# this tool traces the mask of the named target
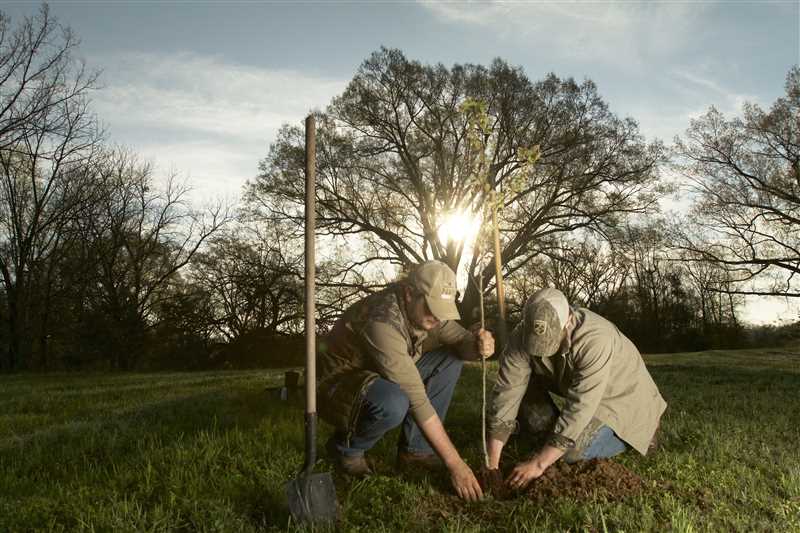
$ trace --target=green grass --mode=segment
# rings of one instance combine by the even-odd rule
[[[279,402],[265,394],[265,387],[281,383],[281,371],[103,375],[0,376],[0,531],[279,531],[294,528],[285,503],[284,486],[303,462],[302,401]],[[628,452],[618,460],[646,480],[646,491],[631,499],[615,503],[601,498],[583,503],[566,497],[541,506],[523,499],[464,504],[451,494],[444,478],[400,477],[392,467],[396,434],[388,435],[371,454],[380,462],[378,475],[355,483],[336,478],[342,517],[340,529],[347,531],[736,531],[800,531],[800,353],[774,350],[662,355],[646,357],[652,373],[670,406],[663,422],[662,449],[650,459]],[[453,440],[471,464],[480,465],[480,368],[469,365],[462,377],[446,424]],[[320,450],[329,430],[323,425],[319,435]],[[322,460],[317,471],[332,469]]]

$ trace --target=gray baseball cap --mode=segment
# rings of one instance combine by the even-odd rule
[[[431,260],[420,264],[412,271],[408,278],[411,286],[424,295],[427,304],[432,314],[440,321],[461,319],[456,304],[456,298],[457,290],[455,273],[445,264],[439,261]]]
[[[520,340],[526,352],[532,356],[541,357],[549,357],[556,354],[560,345],[563,331],[569,317],[569,304],[564,294],[559,290],[552,288],[544,288],[533,294],[526,303],[523,310],[522,335]]]

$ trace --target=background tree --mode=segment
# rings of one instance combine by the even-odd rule
[[[175,174],[169,174],[163,184],[156,183],[151,164],[140,162],[126,150],[106,150],[95,177],[94,186],[96,198],[89,216],[85,221],[86,240],[92,245],[87,249],[87,264],[95,269],[92,273],[93,286],[90,294],[93,304],[94,323],[105,330],[99,338],[106,339],[106,346],[116,368],[132,368],[142,354],[146,333],[159,319],[155,310],[174,294],[169,288],[178,278],[179,271],[188,264],[206,240],[231,220],[229,210],[219,204],[203,212],[193,209],[186,201],[187,187],[179,183]]]
[[[496,59],[489,68],[477,65],[431,66],[408,60],[399,50],[381,49],[364,62],[343,94],[318,115],[318,222],[321,236],[361,238],[364,251],[350,261],[362,265],[385,261],[399,266],[436,257],[457,270],[465,247],[443,242],[438,230],[449,215],[464,212],[476,215],[488,199],[489,191],[475,186],[468,155],[468,117],[460,108],[467,99],[486,102],[489,121],[485,146],[492,146],[487,177],[491,190],[501,190],[516,177],[528,160],[527,149],[539,144],[541,157],[518,191],[508,196],[501,212],[502,258],[507,276],[549,247],[554,238],[582,228],[600,233],[628,214],[653,210],[657,182],[656,165],[663,153],[660,144],[645,144],[634,121],[617,119],[608,109],[590,80],[580,84],[551,75],[534,84],[520,70]],[[249,187],[249,205],[261,208],[264,215],[302,223],[303,133],[300,128],[285,125],[261,166],[261,174]],[[477,304],[477,290],[469,283],[462,306],[467,311]],[[493,265],[484,264],[486,291],[493,291]],[[467,260],[467,273],[477,279],[478,256]]]
[[[717,264],[700,260],[696,256],[688,260],[682,260],[682,268],[686,275],[686,282],[697,296],[698,309],[703,338],[707,347],[718,347],[728,345],[742,335],[742,327],[737,315],[744,303],[743,296],[735,294],[730,272],[726,269]]]
[[[84,67],[72,54],[77,43],[71,32],[51,17],[45,4],[35,17],[27,18],[13,31],[7,17],[0,12],[0,272],[8,309],[8,347],[0,363],[7,369],[22,367],[30,362],[33,339],[37,334],[35,322],[42,319],[36,308],[42,295],[33,293],[38,289],[46,291],[51,284],[45,277],[53,271],[47,263],[65,239],[60,230],[81,210],[92,190],[87,181],[92,158],[100,135],[94,118],[88,110],[88,94],[95,86],[96,74],[87,72]]]
[[[522,303],[535,291],[543,287],[555,287],[564,292],[568,299],[592,307],[601,302],[615,300],[629,281],[631,265],[626,256],[620,252],[616,244],[600,241],[587,234],[582,237],[560,239],[557,245],[524,266],[508,282],[514,299]]]
[[[212,297],[214,312],[213,324],[217,334],[230,342],[249,332],[259,329],[271,334],[299,332],[302,328],[304,291],[302,282],[303,262],[302,254],[291,256],[287,253],[279,231],[272,232],[272,239],[254,240],[249,238],[239,230],[214,238],[207,250],[199,254],[193,262],[192,275],[193,281]]]
[[[800,273],[800,108],[800,68],[794,67],[787,75],[785,96],[777,99],[768,113],[755,104],[745,104],[743,116],[727,119],[713,107],[702,117],[692,121],[684,139],[676,139],[677,152],[682,159],[681,167],[689,179],[696,200],[690,217],[697,223],[680,237],[679,247],[691,253],[693,260],[708,261],[725,267],[735,285],[731,287],[718,286],[714,289],[744,294],[800,296],[794,277]],[[759,282],[748,285],[744,282]]]
[[[616,232],[611,242],[601,243],[589,236],[580,240],[562,240],[558,249],[547,255],[542,255],[519,270],[509,283],[509,298],[517,320],[520,306],[534,290],[548,286],[556,287],[564,292],[572,304],[588,308],[609,319],[643,350],[649,352],[665,352],[741,346],[745,342],[743,329],[736,316],[742,303],[741,298],[709,289],[709,283],[715,283],[715,287],[724,286],[725,272],[708,263],[688,262],[672,257],[668,242],[667,222],[655,219],[628,225]]]

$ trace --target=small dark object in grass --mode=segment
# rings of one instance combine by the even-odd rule
[[[484,466],[478,471],[479,482],[484,493],[492,495],[496,499],[506,499],[509,495],[509,490],[504,481],[503,475],[500,469],[490,469]]]
[[[284,383],[286,388],[292,391],[299,388],[300,372],[296,371],[287,371],[284,375]]]

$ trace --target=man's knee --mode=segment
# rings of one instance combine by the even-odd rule
[[[409,402],[407,396],[398,385],[383,379],[379,379],[370,389],[365,400],[365,405],[368,416],[374,420],[379,420],[384,424],[391,427],[399,426],[407,415],[409,407]]]
[[[575,442],[575,446],[566,452],[563,458],[566,463],[574,463],[583,460],[612,457],[624,452],[627,448],[626,444],[621,440],[611,428],[595,418],[593,418]]]
[[[408,414],[409,406],[408,400],[404,397],[400,398],[394,397],[382,405],[383,417],[386,424],[392,427],[396,427],[400,425]]]

